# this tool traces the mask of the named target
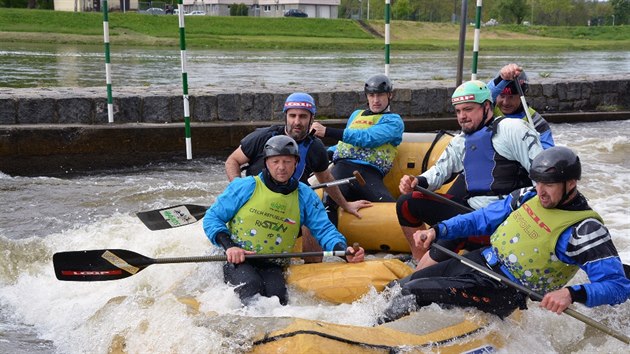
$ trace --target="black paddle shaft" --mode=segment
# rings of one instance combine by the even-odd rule
[[[420,186],[416,186],[414,189],[427,195],[437,199],[455,208],[459,211],[464,213],[468,213],[473,211],[473,209],[469,207],[462,204],[460,204],[452,200],[447,198],[444,196],[429,190]]]
[[[490,277],[527,295],[532,299],[540,301],[544,298],[542,295],[520,284],[513,281],[502,275],[498,274],[490,269],[474,262],[434,242],[430,247],[434,247],[450,256],[451,257],[457,259],[462,263]],[[565,308],[564,313],[586,324],[598,329],[603,332],[610,335],[619,340],[627,344],[630,344],[630,338],[624,334],[607,327],[606,326],[571,308]]]
[[[122,279],[136,274],[148,266],[154,264],[211,262],[218,261],[227,261],[227,255],[162,258],[155,259],[147,257],[132,251],[120,249],[103,249],[99,250],[73,251],[54,253],[53,262],[56,276],[58,280],[73,281],[101,281]],[[318,252],[309,252],[245,255],[245,259],[263,259],[282,258],[328,256],[346,256],[346,251],[320,251]]]

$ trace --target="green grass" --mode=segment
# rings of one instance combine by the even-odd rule
[[[190,48],[245,49],[283,49],[368,50],[383,49],[384,40],[365,31],[356,21],[343,19],[229,17],[191,16],[186,18],[186,44]],[[630,50],[630,26],[569,27],[527,26],[503,25],[498,27],[483,28],[479,46],[487,50],[535,50],[539,51],[566,50]],[[41,42],[87,44],[103,43],[103,13],[78,13],[43,10],[11,9],[1,8],[0,13],[0,42]],[[118,45],[141,46],[177,46],[179,42],[178,16],[158,16],[115,12],[109,14],[110,41]],[[447,23],[424,23],[404,21],[391,21],[392,47],[398,50],[458,50],[459,25]],[[385,32],[382,21],[369,21],[370,27],[381,33]],[[472,26],[467,33],[467,49],[472,48]]]
[[[626,41],[630,39],[630,26],[617,26],[613,27],[609,26],[575,26],[571,27],[565,26],[531,26],[507,25],[504,28],[510,31],[520,33],[537,36],[570,39],[583,39],[590,40],[613,41]]]

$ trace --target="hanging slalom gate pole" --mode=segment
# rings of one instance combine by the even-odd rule
[[[385,72],[384,72],[386,76],[389,76],[390,54],[390,22],[391,4],[391,0],[385,0]]]
[[[467,21],[467,0],[462,0],[462,3],[460,19],[459,47],[458,54],[457,67],[456,88],[462,83],[463,79],[463,68],[465,52],[465,44]]]
[[[186,155],[188,160],[192,160],[192,151],[191,136],[190,119],[189,100],[188,91],[187,68],[185,36],[184,11],[183,4],[183,0],[178,0],[178,6],[179,12],[178,16],[179,20],[180,45],[182,78],[183,94],[184,115],[185,125]]]
[[[103,23],[104,37],[105,59],[106,82],[107,96],[108,123],[114,123],[113,114],[113,103],[111,81],[110,54],[109,32],[108,17],[108,0],[102,0],[103,12]]]
[[[473,47],[472,70],[471,80],[476,80],[477,78],[478,55],[479,49],[479,44],[480,28],[481,18],[482,0],[477,0],[476,17],[475,23],[474,42]]]

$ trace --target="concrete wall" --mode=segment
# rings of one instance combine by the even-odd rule
[[[29,124],[107,124],[106,92],[104,88],[91,88],[0,89],[0,125]],[[531,84],[527,96],[528,104],[542,113],[594,111],[603,111],[615,106],[617,110],[630,110],[630,77],[619,79],[612,79],[593,81],[573,81]],[[190,90],[191,122],[269,121],[281,119],[283,102],[292,91],[278,92],[214,92],[200,90]],[[181,88],[114,88],[114,122],[119,123],[175,123],[184,121]],[[455,87],[424,84],[421,88],[396,88],[392,110],[406,118],[454,117],[454,112],[449,99]],[[362,91],[350,90],[333,91],[309,91],[316,99],[319,118],[347,118],[353,110],[365,106],[365,99]]]
[[[107,124],[106,92],[104,88],[77,89],[65,88],[35,89],[14,89],[0,88],[0,172],[12,175],[61,175],[146,164],[166,160],[186,160],[181,88],[127,88],[114,90],[115,124]],[[282,105],[287,95],[294,90],[284,92],[196,92],[190,96],[193,157],[225,156],[239,145],[240,139],[258,127],[282,123]],[[630,119],[630,78],[616,79],[532,84],[527,97],[530,104],[541,112],[549,122],[571,122]],[[405,131],[413,132],[443,129],[458,130],[449,97],[455,88],[423,84],[422,89],[399,87],[392,108],[402,115],[405,122]],[[363,92],[350,90],[324,92],[310,89],[317,101],[319,117],[330,118],[324,122],[329,126],[342,127],[350,113],[356,108],[366,106]],[[620,112],[604,113],[613,106]]]

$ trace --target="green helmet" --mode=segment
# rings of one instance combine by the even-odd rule
[[[492,99],[491,92],[483,81],[476,80],[465,82],[458,87],[457,87],[452,96],[452,104],[455,105],[463,103],[472,102],[482,104],[486,101],[490,101],[492,104]]]

